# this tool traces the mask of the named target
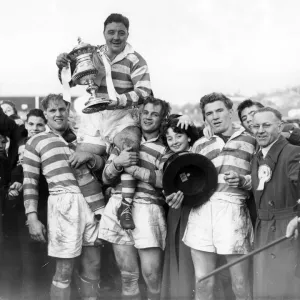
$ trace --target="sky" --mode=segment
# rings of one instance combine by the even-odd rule
[[[149,67],[152,85],[155,96],[179,105],[187,103],[197,103],[203,95],[214,91],[226,93],[241,93],[247,97],[260,92],[266,92],[300,84],[300,20],[299,15],[300,1],[296,0],[153,0],[146,1],[139,0],[112,0],[108,1],[94,0],[9,0],[1,3],[0,18],[0,54],[1,60],[0,83],[0,96],[41,96],[62,91],[57,75],[56,58],[59,53],[71,51],[76,45],[78,36],[84,41],[96,45],[104,44],[103,31],[103,24],[109,13],[122,13],[130,19],[129,37],[128,41],[146,60]],[[85,87],[72,88],[72,96],[79,96],[85,93]]]

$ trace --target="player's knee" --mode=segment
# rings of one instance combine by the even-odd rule
[[[127,271],[121,271],[122,285],[123,292],[124,292],[127,294],[135,295],[136,294],[139,292],[138,279],[139,281],[139,272]]]
[[[100,271],[100,265],[101,261],[100,254],[100,249],[97,247],[84,247],[83,253],[81,258],[81,262],[82,274],[83,274],[89,278],[95,278],[99,277]]]
[[[135,126],[131,126],[124,129],[119,133],[116,136],[114,140],[115,145],[121,149],[123,149],[122,150],[126,148],[131,147],[133,151],[138,151],[140,146],[141,134],[141,132],[139,128]]]
[[[201,281],[200,282],[199,278],[196,278],[196,294],[201,296],[206,299],[213,299],[213,298],[214,278],[212,277],[205,280]]]
[[[248,280],[247,280],[242,276],[236,276],[232,282],[232,287],[233,291],[237,298],[243,298],[247,296],[249,292],[248,286]]]
[[[61,261],[57,261],[55,274],[53,278],[54,281],[61,282],[71,281],[72,271],[73,273],[73,260],[59,260]]]

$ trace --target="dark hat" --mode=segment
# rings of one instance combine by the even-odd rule
[[[218,175],[215,167],[211,161],[205,156],[199,154],[187,152],[182,152],[178,153],[175,153],[165,162],[163,170],[163,188],[167,196],[179,190],[183,192],[184,196],[183,205],[185,205],[193,207],[202,205],[205,202],[209,200],[209,198],[217,186],[218,180]]]

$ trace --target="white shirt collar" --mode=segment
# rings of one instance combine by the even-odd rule
[[[264,158],[265,158],[270,149],[273,145],[273,144],[277,142],[278,139],[275,140],[275,141],[266,147],[262,147],[264,148],[261,147],[261,149],[263,157]]]

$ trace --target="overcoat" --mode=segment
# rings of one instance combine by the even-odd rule
[[[272,145],[265,158],[263,158],[260,150],[255,155],[252,162],[252,187],[257,209],[257,220],[255,228],[255,248],[258,248],[285,235],[287,225],[290,220],[296,216],[297,212],[297,201],[299,197],[297,186],[300,164],[300,147],[291,145],[288,142],[285,138],[281,137]],[[299,241],[287,240],[262,252],[254,257],[254,299],[299,299],[300,295],[300,279],[294,275],[297,265],[297,257],[299,246]],[[263,189],[258,189],[260,181],[258,177],[259,167],[261,171],[269,167],[271,178],[263,185]]]

